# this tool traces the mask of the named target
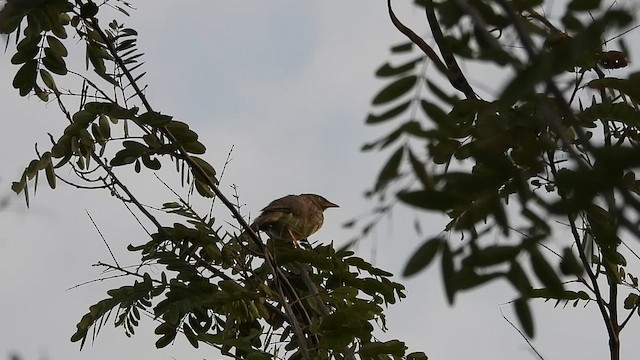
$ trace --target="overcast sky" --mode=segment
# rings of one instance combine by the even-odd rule
[[[385,2],[365,0],[285,1],[144,1],[132,1],[138,9],[124,22],[140,32],[139,45],[144,55],[148,98],[155,109],[189,123],[209,150],[205,157],[220,170],[232,145],[234,149],[220,188],[231,195],[231,184],[237,185],[245,214],[254,214],[272,199],[291,193],[316,192],[341,206],[326,212],[324,227],[313,239],[342,245],[356,234],[341,227],[344,222],[367,211],[373,204],[363,200],[363,193],[372,183],[386,155],[359,152],[362,143],[384,135],[384,131],[363,125],[371,99],[384,83],[373,78],[374,71],[388,56],[388,46],[405,40],[388,21]],[[180,336],[172,346],[156,351],[153,320],[144,321],[133,338],[127,338],[121,329],[113,329],[111,319],[93,344],[89,341],[82,352],[69,339],[82,315],[118,282],[98,282],[68,290],[78,284],[100,277],[100,269],[90,266],[99,261],[109,261],[109,254],[85,212],[89,212],[122,263],[136,263],[136,257],[126,251],[126,245],[146,242],[145,234],[120,204],[104,191],[80,191],[61,184],[54,192],[42,182],[29,210],[25,209],[23,198],[14,198],[0,216],[0,360],[13,351],[29,359],[212,359],[220,357],[210,348],[194,349]],[[411,351],[423,351],[432,359],[535,359],[518,333],[502,317],[501,313],[517,324],[508,303],[515,294],[506,284],[496,284],[471,293],[459,295],[454,308],[447,306],[437,265],[412,279],[395,278],[407,286],[408,298],[388,310],[389,333],[381,336],[382,341],[396,338],[407,342]],[[47,131],[58,135],[66,124],[54,102],[46,105],[34,98],[20,98],[10,84],[17,67],[9,65],[10,49],[0,64],[0,92],[3,129],[0,133],[0,194],[10,194],[9,187],[33,157],[34,142],[47,148]],[[535,307],[537,334],[534,345],[548,359],[600,359],[608,357],[606,332],[594,306],[562,309],[540,302]],[[396,274],[423,239],[413,232],[414,212],[399,208],[357,250],[359,255]],[[133,189],[155,206],[174,199],[151,175],[143,181],[134,176]],[[640,353],[638,321],[633,321],[622,337],[624,359]],[[439,233],[445,221],[442,217],[418,215],[426,236]],[[425,33],[421,13],[399,5],[399,15],[409,23],[422,25],[416,32]],[[170,181],[178,178],[172,171],[161,174]],[[70,40],[71,56],[81,56]]]

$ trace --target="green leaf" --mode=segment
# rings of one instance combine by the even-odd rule
[[[156,341],[155,345],[157,349],[163,348],[167,346],[173,342],[176,336],[176,332],[171,332],[165,334]]]
[[[198,139],[198,134],[193,131],[189,129],[189,127],[186,123],[174,120],[169,122],[164,125],[167,130],[173,135],[180,144],[185,144],[193,142]]]
[[[398,176],[398,171],[403,155],[404,151],[404,147],[399,147],[391,156],[387,162],[383,167],[377,179],[375,187],[375,191],[378,191],[386,187],[387,184]]]
[[[89,2],[82,4],[81,8],[80,9],[80,16],[84,18],[88,18],[95,17],[97,14],[99,10],[98,6],[96,4],[89,0]]]
[[[56,187],[56,180],[53,163],[49,162],[48,166],[45,168],[45,172],[48,183],[51,189],[55,189]]]
[[[397,45],[394,46],[390,49],[392,53],[402,53],[411,51],[413,47],[414,43],[410,41],[408,42]]]
[[[200,195],[206,198],[213,198],[215,195],[215,193],[210,186],[206,183],[198,179],[197,178],[194,182],[196,190],[197,190]]]
[[[460,100],[457,96],[451,95],[446,93],[432,81],[426,80],[426,84],[429,90],[431,90],[436,97],[446,103],[452,106],[455,106]]]
[[[359,291],[357,288],[355,288],[347,286],[343,286],[337,288],[331,292],[331,297],[343,300],[348,299],[353,299],[358,295]]]
[[[455,275],[455,282],[456,290],[465,290],[474,288],[482,285],[496,279],[504,276],[504,273],[498,272],[485,273],[479,274],[472,268],[463,266]]]
[[[35,93],[38,97],[40,99],[44,102],[48,102],[49,98],[49,92],[45,91],[42,89],[36,84],[34,84],[34,91]]]
[[[418,77],[411,75],[400,79],[390,84],[382,90],[376,95],[372,101],[372,105],[380,105],[394,100],[400,97],[410,91],[414,87],[417,82]]]
[[[518,261],[512,261],[510,269],[507,274],[507,278],[510,282],[518,291],[521,295],[529,294],[532,288],[529,280],[526,274],[522,268]]]
[[[640,111],[628,104],[623,102],[618,103],[595,103],[576,115],[579,122],[585,126],[590,126],[600,119],[611,121],[622,122],[628,126],[632,126],[636,127],[640,126]],[[602,79],[596,79],[588,84],[595,85],[597,81],[603,81],[607,78]]]
[[[98,144],[103,145],[106,143],[106,138],[101,132],[98,124],[96,123],[92,123],[91,126],[91,133]]]
[[[628,294],[624,301],[624,308],[628,310],[632,309],[640,303],[640,298],[637,294],[633,293],[629,293],[631,294]]]
[[[142,155],[142,161],[144,165],[148,168],[152,170],[158,170],[161,168],[161,164],[159,160],[156,158],[152,158],[148,155],[144,155],[143,157]]]
[[[85,314],[77,325],[77,330],[70,339],[71,342],[75,342],[80,341],[85,339],[89,328],[95,320],[91,314]]]
[[[379,115],[369,114],[366,120],[366,124],[375,124],[380,123],[398,116],[407,110],[412,102],[408,101],[401,104]]]
[[[36,80],[37,74],[37,60],[30,60],[23,64],[17,72],[14,78],[12,83],[14,88],[19,89],[21,96],[25,96],[32,90]]]
[[[375,342],[363,344],[360,348],[359,355],[363,357],[375,357],[382,354],[388,354],[399,357],[404,355],[407,348],[403,342],[396,340],[393,340],[385,342]]]
[[[397,67],[393,67],[390,63],[386,63],[377,70],[375,74],[378,77],[383,77],[396,76],[410,71],[414,69],[417,63],[421,62],[425,58],[420,57]]]
[[[38,160],[31,160],[25,172],[29,180],[33,179],[37,174],[38,172]]]
[[[431,120],[436,124],[438,129],[446,135],[450,137],[460,137],[467,136],[461,130],[457,124],[455,119],[447,113],[437,105],[431,102],[425,100],[421,100],[420,104],[427,117]]]
[[[40,68],[39,72],[42,80],[47,87],[55,92],[57,92],[57,88],[54,80],[50,72],[43,68]]]
[[[413,153],[409,147],[407,148],[410,162],[414,174],[422,184],[424,188],[433,188],[433,181],[429,176],[426,170],[426,165],[419,160]]]
[[[199,343],[196,335],[188,324],[184,323],[182,326],[182,329],[185,336],[189,342],[193,347],[197,349],[199,347]]]
[[[35,35],[37,36],[29,37],[25,37],[17,44],[16,48],[19,52],[25,50],[29,48],[39,48],[40,41],[42,40],[42,36],[39,34]]]
[[[601,89],[609,88],[620,91],[622,93],[626,94],[636,103],[640,102],[640,90],[636,85],[640,77],[640,72],[636,72],[629,75],[628,79],[622,79],[610,77],[602,78],[593,80],[587,83],[587,87],[600,90]]]
[[[99,117],[99,121],[98,123],[100,131],[103,136],[108,139],[111,137],[111,133],[110,122],[107,116],[101,114]]]
[[[138,117],[138,121],[144,124],[154,127],[160,127],[165,125],[172,121],[172,117],[168,115],[164,115],[154,111],[150,111],[142,114]]]
[[[63,58],[61,57],[49,47],[44,48],[45,57],[42,60],[43,65],[49,70],[54,73],[60,75],[66,75],[68,70],[67,69],[66,64]]]
[[[617,229],[616,222],[609,212],[602,208],[594,204],[590,204],[586,212],[592,235],[600,247],[608,249],[615,249],[621,242],[617,235]]]
[[[568,9],[572,11],[589,11],[597,9],[600,5],[601,0],[573,0],[568,4]]]
[[[22,191],[23,191],[26,186],[26,178],[22,177],[24,178],[21,181],[17,182],[12,182],[11,189],[17,194],[18,194]]]
[[[126,39],[128,40],[121,41],[116,48],[116,51],[120,53],[135,46],[136,40],[134,39]]]
[[[514,301],[514,309],[520,323],[526,335],[531,338],[534,336],[534,327],[532,315],[527,300],[524,298],[520,298]]]
[[[274,357],[269,354],[258,352],[253,352],[249,354],[248,354],[245,359],[248,360],[269,360],[274,359],[272,358]]]
[[[415,352],[408,354],[406,357],[407,360],[428,360],[428,359],[427,355],[423,352]]]
[[[411,256],[403,271],[403,276],[408,277],[413,275],[417,273],[425,268],[430,264],[437,254],[440,249],[443,240],[439,237],[435,237],[428,240],[421,245]]]
[[[95,72],[100,75],[106,74],[106,68],[104,63],[104,59],[107,55],[103,49],[99,48],[95,43],[87,42],[86,53],[87,57],[90,62],[94,67]]]
[[[136,161],[141,154],[136,153],[130,150],[124,149],[119,151],[118,151],[110,161],[111,166],[121,166],[129,164],[136,162]]]
[[[453,262],[453,256],[450,249],[448,242],[444,241],[442,243],[442,252],[441,261],[443,281],[447,298],[450,305],[454,304],[455,292],[456,292],[455,275],[456,275]]]
[[[206,161],[198,157],[192,157],[193,161],[203,170],[206,175],[207,176],[211,178],[216,184],[218,182],[215,178],[216,172],[214,168]],[[202,176],[194,169],[192,172],[197,179],[202,179]]]
[[[414,191],[403,191],[398,193],[397,196],[399,200],[409,205],[428,210],[443,211],[452,209],[458,202],[458,198],[454,195],[448,192],[445,192],[429,189]]]
[[[125,140],[124,142],[123,140],[123,145],[126,149],[130,151],[130,153],[141,155],[146,153],[150,150],[149,149],[146,145],[138,142],[129,140]]]
[[[47,152],[43,153],[39,160],[38,159],[37,169],[39,170],[43,170],[48,166],[51,164],[51,154],[48,150]]]
[[[114,119],[134,119],[138,109],[137,107],[132,107],[131,109],[127,109],[122,107],[116,103],[110,102],[89,102],[84,105],[85,110],[92,113],[96,115],[100,115],[100,114],[108,116]]]
[[[577,32],[584,30],[584,26],[580,20],[575,14],[571,12],[567,12],[561,19],[563,25],[566,30],[564,31]]]
[[[97,116],[95,113],[85,110],[80,110],[74,114],[72,118],[73,122],[67,129],[72,130],[71,127],[75,126],[81,128],[87,128],[91,122],[95,120]],[[66,129],[64,133],[67,133]]]
[[[50,48],[57,56],[61,57],[65,57],[69,54],[66,48],[56,37],[52,36],[47,36],[46,38]]]
[[[546,288],[554,294],[561,294],[565,291],[561,281],[556,273],[548,262],[535,246],[528,249],[533,270],[540,281],[543,283]]]
[[[485,247],[473,252],[463,260],[464,267],[465,266],[485,267],[513,261],[520,251],[520,248],[516,246],[494,245]]]
[[[11,63],[15,65],[24,63],[30,60],[33,60],[35,57],[39,52],[39,48],[37,47],[31,47],[22,50],[18,50],[12,57],[11,59]]]
[[[192,142],[183,144],[183,149],[189,153],[194,154],[203,154],[206,152],[206,148],[203,144],[198,141],[194,141]]]
[[[582,291],[575,291],[565,290],[561,293],[557,294],[552,292],[545,288],[543,289],[532,289],[529,294],[529,298],[543,298],[549,300],[549,299],[564,300],[589,300],[590,298],[586,292]]]
[[[430,153],[433,159],[433,162],[437,164],[444,164],[448,163],[455,152],[459,149],[461,144],[459,141],[451,139],[443,139],[434,146],[430,147]]]
[[[561,272],[565,275],[574,275],[579,277],[583,275],[585,269],[580,261],[576,257],[574,253],[570,247],[565,247],[563,251],[562,259],[560,265]]]

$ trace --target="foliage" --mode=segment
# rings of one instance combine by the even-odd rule
[[[440,55],[396,17],[388,1],[391,21],[410,41],[391,48],[392,60],[379,67],[375,75],[387,82],[371,102],[374,108],[365,121],[370,125],[395,124],[395,130],[363,146],[364,151],[391,151],[369,194],[380,197],[383,211],[388,211],[387,195],[417,210],[444,213],[451,219],[442,232],[422,243],[408,261],[403,275],[413,276],[439,258],[447,299],[453,304],[456,294],[499,279],[509,282],[518,294],[513,307],[526,334],[534,336],[534,325],[529,304],[532,298],[552,299],[562,302],[595,301],[610,336],[612,358],[617,358],[619,333],[638,308],[638,279],[627,271],[629,256],[640,259],[620,237],[626,231],[633,240],[640,240],[636,219],[640,211],[640,184],[636,175],[640,160],[638,121],[640,99],[636,84],[640,73],[622,73],[628,63],[623,36],[633,23],[631,11],[612,1],[567,1],[556,26],[545,15],[543,1],[415,1],[424,12]],[[494,64],[505,76],[505,83],[496,95],[479,96],[472,85],[483,79],[472,71],[476,63]],[[561,223],[570,230],[570,240],[553,236],[558,228]],[[439,74],[461,93],[452,92],[433,79]],[[471,67],[466,75],[457,64],[463,58]],[[620,41],[616,51],[606,39],[615,35]],[[446,239],[459,232],[461,241],[454,243]],[[373,223],[362,226],[365,234]],[[437,70],[427,72],[431,63]]]
[[[94,338],[112,314],[115,326],[122,326],[127,335],[133,335],[144,314],[158,321],[156,347],[172,344],[180,332],[195,347],[205,344],[213,346],[229,357],[258,359],[281,358],[300,359],[323,358],[356,359],[427,358],[421,353],[405,354],[406,346],[398,340],[382,341],[372,335],[376,327],[386,331],[384,308],[405,296],[403,286],[390,280],[391,274],[375,267],[348,251],[336,251],[331,244],[309,248],[296,248],[269,240],[265,244],[243,219],[238,210],[217,187],[216,169],[200,156],[207,150],[186,123],[153,109],[143,90],[142,54],[137,49],[137,32],[113,19],[105,29],[100,24],[111,8],[127,15],[129,3],[115,0],[95,3],[90,0],[11,0],[0,12],[1,32],[14,35],[17,46],[11,62],[18,66],[13,84],[21,96],[35,95],[44,102],[56,102],[69,123],[58,137],[51,136],[52,146],[32,160],[12,189],[17,193],[23,192],[27,206],[43,171],[50,188],[55,188],[58,180],[79,188],[104,189],[131,207],[151,225],[149,240],[128,249],[141,255],[141,263],[131,267],[120,266],[114,256],[114,264],[99,263],[103,267],[129,277],[133,283],[107,291],[108,297],[91,306],[70,339],[83,345],[91,333]],[[222,202],[248,236],[239,238],[223,230],[211,215],[202,216],[185,200],[165,203],[160,212],[176,222],[164,226],[154,212],[141,202],[120,177],[127,171],[159,170],[168,161],[173,162],[185,185],[199,194]],[[86,61],[86,72],[67,68],[66,58],[76,56],[79,50]],[[76,178],[69,181],[58,174],[63,167],[72,170]],[[76,112],[69,110],[69,99],[79,99],[80,103]],[[76,84],[81,81],[80,91],[67,89],[65,84]],[[66,38],[72,33],[74,46]]]
[[[377,344],[379,351],[367,356],[360,354],[362,358],[371,358],[381,354],[404,355],[404,345],[384,346],[372,337],[373,326],[369,321],[376,321],[384,328],[385,324],[382,305],[392,304],[404,296],[404,287],[387,279],[391,274],[376,268],[347,251],[336,252],[331,245],[321,245],[308,249],[297,248],[270,240],[267,244],[278,264],[281,277],[274,276],[264,258],[248,254],[245,247],[234,238],[212,228],[212,221],[201,220],[186,204],[168,203],[163,205],[166,211],[185,217],[189,226],[179,223],[159,229],[145,245],[129,246],[129,250],[141,253],[142,267],[162,266],[166,269],[154,278],[147,272],[130,274],[139,278],[135,283],[108,291],[109,297],[92,306],[80,322],[72,340],[84,343],[92,326],[98,325],[113,312],[116,317],[115,326],[123,326],[128,335],[133,334],[143,312],[152,313],[154,318],[163,319],[154,332],[160,336],[156,343],[157,347],[168,346],[180,332],[195,348],[202,342],[218,347],[225,354],[232,356],[231,349],[235,349],[235,356],[266,358],[296,350],[299,346],[286,314],[277,305],[282,301],[278,288],[285,288],[286,299],[306,328],[304,333],[309,335],[309,341],[318,353],[330,354],[349,345],[358,340],[363,351]]]

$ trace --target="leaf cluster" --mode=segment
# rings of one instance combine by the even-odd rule
[[[106,298],[89,307],[70,339],[83,345],[89,337],[95,338],[104,324],[113,316],[113,323],[131,337],[144,316],[156,320],[157,348],[172,344],[180,334],[194,347],[204,344],[217,348],[225,355],[241,358],[263,359],[278,358],[305,359],[315,358],[366,359],[426,359],[423,353],[406,354],[406,346],[399,340],[381,341],[373,335],[376,327],[386,331],[384,308],[405,297],[404,286],[391,280],[392,274],[373,266],[350,251],[336,251],[331,244],[299,249],[269,238],[264,245],[259,238],[236,236],[224,232],[211,215],[202,217],[185,201],[164,204],[162,211],[179,219],[171,225],[163,225],[121,180],[116,173],[117,168],[160,170],[167,156],[174,163],[183,180],[202,196],[219,198],[246,231],[248,225],[217,187],[216,170],[200,156],[207,150],[187,124],[153,109],[139,82],[144,74],[134,75],[142,65],[137,47],[137,32],[114,21],[102,28],[98,19],[109,6],[125,14],[126,10],[109,2],[80,1],[25,2],[24,11],[9,7],[16,19],[6,31],[16,35],[17,48],[11,62],[19,66],[13,85],[22,97],[34,93],[46,103],[52,95],[69,123],[58,137],[51,136],[51,148],[30,163],[13,187],[14,191],[24,193],[29,204],[28,186],[33,182],[36,189],[39,171],[45,171],[49,185],[54,188],[57,178],[78,187],[104,188],[124,202],[131,205],[153,225],[149,241],[127,248],[141,255],[141,263],[133,268],[103,263],[99,265],[133,279],[132,283],[107,291]],[[75,49],[64,43],[68,32],[73,32],[84,46],[85,72],[68,69],[65,60]],[[91,186],[75,184],[60,177],[55,171],[69,166],[78,178]],[[64,89],[60,80],[69,76],[79,77],[83,85],[79,91]],[[80,100],[76,111],[69,110],[68,96]],[[50,22],[40,26],[42,12],[48,14]],[[25,19],[27,25],[22,32],[18,30]]]
[[[132,284],[108,291],[109,297],[93,305],[79,323],[72,340],[84,343],[93,329],[95,334],[112,313],[116,314],[115,326],[123,326],[127,334],[133,334],[142,314],[146,313],[160,322],[154,333],[160,336],[155,346],[162,347],[172,344],[180,333],[195,347],[205,344],[217,347],[224,353],[250,358],[296,358],[300,340],[293,336],[292,325],[282,310],[283,301],[290,303],[301,302],[303,306],[296,308],[309,342],[318,358],[345,356],[343,349],[350,349],[364,359],[404,357],[406,347],[400,341],[380,342],[373,335],[375,322],[385,330],[384,307],[405,297],[403,286],[390,280],[391,274],[375,267],[348,251],[335,251],[332,245],[321,245],[305,249],[270,240],[267,244],[287,279],[287,284],[277,284],[263,257],[250,254],[239,239],[212,228],[214,221],[201,219],[188,206],[168,202],[164,207],[167,212],[186,217],[188,225],[176,223],[151,235],[151,240],[139,246],[130,245],[128,250],[141,253],[142,265],[131,275],[139,279]],[[280,299],[276,286],[289,286],[293,292],[285,299]],[[153,275],[141,269],[148,267],[163,269]]]
[[[626,284],[624,267],[628,265],[620,247],[619,233],[623,228],[638,237],[632,213],[640,212],[638,170],[638,96],[632,84],[638,73],[623,78],[607,77],[603,71],[626,66],[625,46],[620,51],[604,49],[602,41],[609,33],[627,28],[632,20],[629,10],[609,8],[600,2],[569,2],[561,19],[564,33],[534,9],[543,1],[478,1],[474,2],[418,1],[419,6],[438,13],[439,25],[450,31],[442,40],[433,33],[446,64],[447,50],[460,59],[511,67],[514,74],[495,98],[486,100],[477,95],[461,97],[438,84],[433,75],[424,73],[433,57],[417,50],[413,40],[391,48],[392,60],[380,66],[375,75],[387,82],[372,99],[374,109],[365,122],[370,125],[395,124],[395,129],[363,147],[364,151],[391,149],[391,154],[381,168],[370,193],[384,199],[391,192],[395,199],[420,211],[443,213],[451,219],[442,231],[461,234],[461,242],[453,245],[441,234],[424,241],[410,257],[403,275],[415,275],[439,257],[447,299],[453,304],[456,294],[496,280],[507,280],[518,294],[513,306],[525,332],[533,337],[534,329],[529,303],[530,298],[554,299],[561,302],[595,300],[610,321],[618,314],[604,302],[598,286],[602,274],[611,286],[625,286],[633,300],[637,294],[637,286]],[[556,251],[546,244],[551,237],[555,220],[567,224],[573,238]],[[437,68],[445,78],[452,79],[455,67]],[[582,289],[568,287],[567,283],[580,284]],[[562,89],[551,79],[562,79]],[[636,303],[627,296],[625,303]]]
[[[142,55],[137,48],[137,32],[114,21],[104,30],[98,27],[96,17],[102,5],[98,6],[92,2],[76,1],[75,5],[65,1],[54,1],[31,7],[21,15],[16,27],[26,18],[27,24],[21,40],[16,33],[17,48],[11,62],[20,66],[12,83],[22,97],[34,92],[42,101],[49,102],[49,95],[53,94],[70,123],[56,141],[52,136],[52,146],[50,150],[39,156],[25,170],[20,180],[14,183],[12,189],[18,193],[23,191],[29,203],[28,181],[35,178],[37,186],[38,170],[45,170],[50,187],[55,187],[55,170],[72,161],[79,177],[87,181],[86,174],[93,173],[91,162],[96,162],[100,168],[100,157],[104,156],[108,144],[118,143],[120,148],[116,150],[108,165],[114,167],[132,164],[137,173],[144,167],[155,171],[161,168],[159,157],[167,155],[173,159],[179,169],[185,154],[202,155],[207,148],[198,140],[198,136],[186,123],[175,120],[170,116],[151,110],[139,114],[139,106],[144,106],[145,100],[140,104],[132,104],[131,97],[141,93],[141,87],[137,85],[144,74],[132,75],[145,63],[139,62]],[[115,90],[114,95],[108,95],[96,81],[75,71],[71,73],[83,80],[82,92],[76,93],[58,87],[55,76],[66,76],[68,71],[64,58],[70,54],[63,42],[67,35],[67,28],[71,28],[86,44],[84,55],[87,61],[86,67]],[[193,184],[200,194],[209,197],[215,195],[203,177],[215,178],[215,170],[203,159],[193,156],[192,160],[197,163],[199,170],[188,171],[182,166],[183,181]],[[68,110],[63,99],[69,95],[80,96],[80,109],[74,112]],[[118,135],[112,128],[118,124],[125,136]],[[93,182],[104,182],[104,177],[87,180]],[[46,14],[51,21],[47,22],[40,18]],[[126,14],[122,7],[115,7]],[[131,124],[135,125],[135,130],[130,129]]]

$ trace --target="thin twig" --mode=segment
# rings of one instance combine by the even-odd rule
[[[395,27],[401,32],[422,50],[435,64],[439,71],[444,74],[448,74],[448,70],[446,66],[439,57],[432,47],[428,45],[425,41],[399,21],[392,9],[391,4],[391,0],[388,0],[387,2],[390,18]]]
[[[619,326],[620,332],[624,328],[630,319],[636,314],[636,310],[637,310],[639,306],[639,302],[637,301],[636,301],[633,307],[629,311],[626,318],[625,319]]]
[[[80,283],[66,289],[66,291],[72,290],[80,287],[86,285],[96,282],[101,282],[107,280],[109,280],[126,276],[129,276],[126,274],[116,274],[118,275],[114,275],[91,280]]]
[[[219,179],[218,179],[220,184],[221,183],[225,173],[227,166],[231,161],[231,155],[233,151],[234,147],[234,145],[232,145],[228,153],[226,158],[222,169],[220,173]],[[208,215],[210,219],[212,216],[214,206],[216,197],[214,196],[211,201],[210,209]]]
[[[101,232],[99,228],[90,214],[87,210],[85,210],[92,223],[100,236],[105,244],[112,258],[117,266],[120,266],[110,246]]]
[[[528,345],[541,360],[544,360],[543,356],[538,352],[529,340],[518,327],[515,326],[504,314],[501,308],[500,310],[501,314],[504,320],[516,330],[525,341]]]

